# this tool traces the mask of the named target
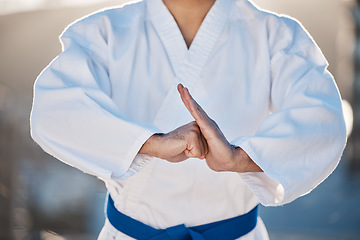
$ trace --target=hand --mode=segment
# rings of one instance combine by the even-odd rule
[[[143,153],[151,156],[167,160],[171,162],[180,162],[185,160],[188,158],[197,158],[204,159],[207,151],[207,145],[205,140],[200,131],[199,127],[196,122],[191,122],[172,131],[166,134],[155,134],[150,137],[144,144],[138,153]]]
[[[231,145],[226,138],[215,121],[211,119],[196,101],[191,96],[187,88],[184,88],[183,85],[179,84],[178,89],[182,100],[184,104],[197,123],[201,131],[201,132],[207,143],[208,149],[206,156],[206,160],[207,164],[212,170],[217,171],[248,172],[262,171],[241,148]]]

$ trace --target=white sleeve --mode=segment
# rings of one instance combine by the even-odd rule
[[[309,192],[324,180],[335,169],[342,154],[346,141],[346,133],[342,110],[341,99],[336,85],[331,75],[327,70],[327,63],[317,46],[302,27],[293,20],[285,19],[276,32],[269,40],[271,51],[271,75],[272,79],[271,94],[272,113],[264,120],[254,136],[240,137],[231,143],[241,147],[265,173],[245,173],[241,175],[263,205],[270,206],[283,205]]]
[[[159,130],[150,123],[132,121],[122,109],[111,100],[111,86],[107,68],[106,40],[98,26],[93,21],[86,26],[82,21],[67,29],[61,36],[63,51],[40,75],[34,84],[34,97],[31,115],[31,134],[34,140],[47,152],[60,160],[85,172],[106,179],[120,179],[133,174],[141,169],[150,159],[136,155],[143,144],[150,136]]]

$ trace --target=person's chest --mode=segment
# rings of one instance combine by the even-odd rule
[[[112,89],[112,98],[134,121],[152,122],[160,129],[166,132],[192,120],[182,103],[176,89],[176,84],[181,83],[188,87],[197,101],[220,126],[230,141],[238,136],[239,132],[243,135],[252,135],[269,112],[271,84],[269,52],[267,48],[266,37],[261,36],[261,31],[253,30],[247,34],[248,29],[226,20],[220,24],[213,24],[217,19],[208,19],[199,30],[189,50],[175,22],[163,22],[145,21],[126,32],[122,31],[114,32],[110,47],[109,66],[109,73]]]

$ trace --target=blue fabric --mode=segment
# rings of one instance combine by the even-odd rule
[[[120,212],[115,208],[114,203],[110,195],[109,194],[106,212],[107,212],[107,217],[112,225],[121,232],[133,238],[141,240],[216,240],[220,239],[225,240],[233,240],[245,235],[254,229],[257,223],[258,209],[258,205],[248,213],[232,218],[220,221],[193,227],[187,227],[183,224],[167,228],[168,229],[155,229],[132,218]]]

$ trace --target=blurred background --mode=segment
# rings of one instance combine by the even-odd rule
[[[76,19],[101,8],[123,4],[124,0],[115,1],[97,0],[0,0],[0,240],[19,239],[69,240],[96,239],[104,221],[103,207],[106,191],[103,183],[94,177],[85,174],[66,165],[46,154],[31,140],[29,133],[29,117],[32,101],[32,86],[36,77],[47,64],[62,50],[57,37],[67,25]],[[300,20],[319,45],[329,62],[329,69],[335,77],[343,98],[347,100],[344,105],[348,123],[348,132],[352,131],[344,156],[338,167],[330,177],[310,194],[282,207],[272,208],[261,208],[260,213],[267,227],[272,240],[292,240],[303,239],[316,240],[333,239],[360,240],[360,73],[360,19],[359,0],[253,0],[262,8],[292,16]],[[352,108],[354,112],[354,120],[352,116]]]

